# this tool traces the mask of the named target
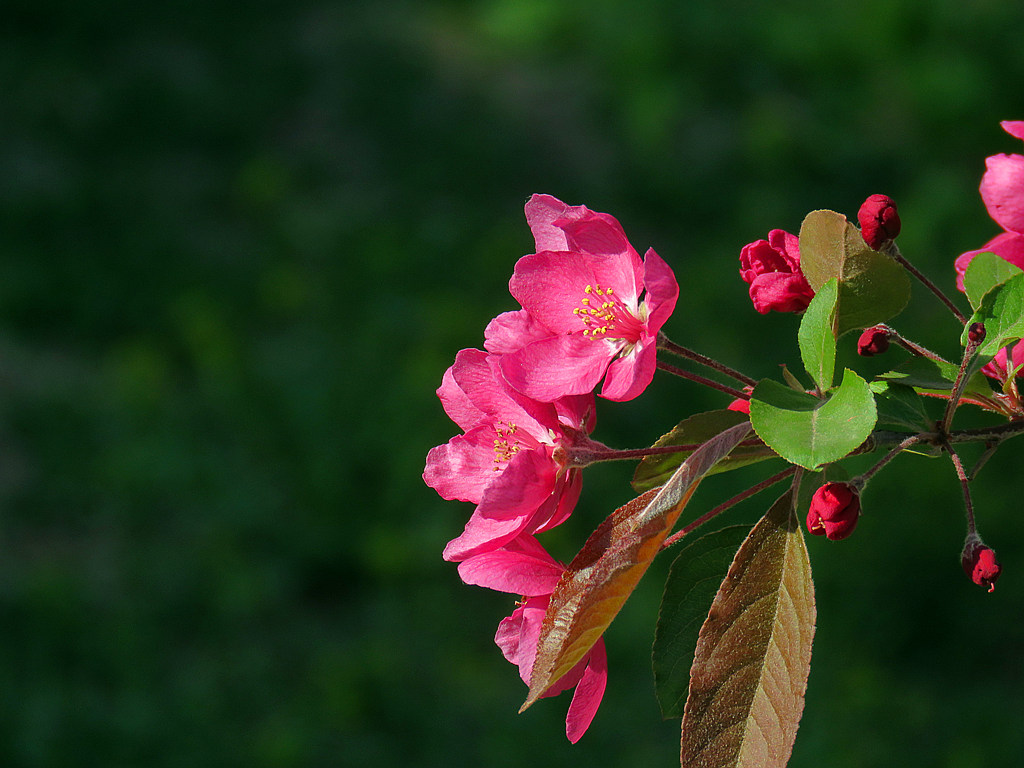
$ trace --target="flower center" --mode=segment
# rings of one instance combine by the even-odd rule
[[[622,301],[615,297],[613,288],[604,289],[599,285],[587,285],[584,289],[585,296],[581,300],[581,306],[574,309],[573,313],[582,319],[585,328],[582,335],[596,339],[621,339],[633,344],[642,336],[643,324]]]
[[[518,430],[517,425],[510,421],[508,422],[498,422],[494,425],[496,436],[493,442],[494,448],[494,462],[493,471],[499,472],[521,448],[520,442],[516,440],[515,436]]]

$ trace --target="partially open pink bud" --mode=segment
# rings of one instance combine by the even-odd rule
[[[890,347],[889,336],[889,329],[882,325],[880,325],[864,330],[857,342],[857,351],[859,355],[868,357],[883,353]]]
[[[828,482],[817,489],[812,497],[807,518],[807,528],[812,535],[824,535],[831,540],[840,540],[850,535],[856,526],[860,513],[860,503],[859,492],[852,484],[840,482]]]
[[[868,246],[877,251],[900,234],[901,224],[896,205],[894,201],[886,195],[875,194],[868,197],[861,206],[858,212],[858,221],[861,227],[861,233]]]
[[[749,284],[749,295],[756,310],[764,315],[773,310],[780,312],[803,312],[815,295],[800,268],[799,242],[797,237],[779,228],[769,231],[768,240],[758,240],[743,247],[740,256],[740,273],[743,280]]]
[[[974,583],[987,588],[989,592],[993,592],[995,582],[1001,573],[1001,566],[996,559],[994,550],[985,545],[976,534],[971,534],[965,543],[962,553],[962,566],[966,574]]]

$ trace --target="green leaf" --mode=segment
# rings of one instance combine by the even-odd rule
[[[982,322],[986,330],[986,337],[978,349],[978,356],[993,357],[1005,346],[1024,337],[1024,271],[986,293],[963,333],[961,343],[966,346],[967,342],[966,336],[970,325],[976,322]]]
[[[803,710],[816,617],[814,590],[807,551],[789,492],[783,495],[760,521],[737,552],[699,634],[682,724],[681,765],[687,768],[783,768],[788,761]]]
[[[878,413],[878,423],[893,426],[906,428],[916,432],[922,432],[934,429],[934,420],[930,419],[925,409],[923,400],[912,387],[887,381],[874,381],[868,385],[874,394]]]
[[[924,394],[945,394],[951,390],[957,375],[958,367],[949,363],[936,361],[921,357],[914,357],[892,370],[879,375],[879,379],[912,387]],[[963,396],[968,399],[975,399],[991,400],[993,391],[986,377],[978,371],[968,378]]]
[[[525,710],[583,658],[605,631],[644,574],[700,482],[711,468],[749,435],[751,426],[745,421],[708,440],[684,462],[662,488],[649,491],[615,511],[596,529],[566,569],[553,592],[543,620],[527,698],[519,711]]]
[[[889,256],[869,248],[857,228],[847,221],[843,215],[828,209],[810,212],[802,223],[799,235],[801,269],[813,289],[817,292],[829,279],[838,278],[839,284],[836,329],[837,337],[851,330],[864,328],[888,320],[903,310],[910,298],[910,280],[904,269]]]
[[[751,422],[760,439],[788,461],[814,471],[822,465],[842,458],[862,444],[870,434],[876,422],[876,408],[872,392],[864,380],[851,370],[846,369],[840,386],[831,391],[826,399],[821,400],[809,395],[795,392],[775,381],[763,380],[754,389],[751,400]]]
[[[694,445],[702,443],[730,427],[748,420],[748,416],[740,412],[728,410],[715,410],[694,415],[680,422],[673,430],[660,438],[654,446],[674,445]],[[677,453],[647,456],[637,465],[632,483],[634,490],[641,492],[664,484],[676,469],[693,451],[685,451]],[[734,469],[778,456],[774,451],[761,443],[753,446],[739,446],[712,468],[707,474],[714,474]]]
[[[681,717],[689,686],[690,670],[701,625],[739,547],[750,531],[750,526],[738,525],[724,528],[698,538],[681,551],[671,565],[658,617],[652,652],[652,658],[656,695],[664,718]]]
[[[990,290],[1022,272],[1020,268],[993,253],[985,252],[978,254],[973,258],[968,266],[964,276],[964,290],[973,308],[978,309],[984,297]]]
[[[780,366],[783,378],[790,388],[798,392],[805,393],[806,388],[799,380],[789,369],[785,363],[781,363]]]
[[[838,295],[838,284],[836,278],[831,278],[819,288],[804,313],[798,331],[798,342],[804,368],[817,385],[820,391],[824,392],[831,388],[834,374],[836,351],[836,339],[834,327],[835,313]]]

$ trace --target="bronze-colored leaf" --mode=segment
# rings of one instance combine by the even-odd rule
[[[814,594],[809,561],[801,530],[793,509],[792,490],[780,498],[754,528],[737,553],[699,634],[682,724],[681,763],[682,768],[781,768],[787,764],[803,709],[815,622]]]
[[[586,655],[612,621],[645,572],[701,480],[715,464],[723,458],[750,433],[750,423],[745,421],[726,430],[703,444],[681,465],[662,488],[648,491],[611,514],[594,532],[567,568],[552,594],[542,627],[528,695],[520,711],[525,710]]]

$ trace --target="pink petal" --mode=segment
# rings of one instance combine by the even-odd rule
[[[804,310],[814,296],[801,273],[788,273],[776,272],[759,275],[750,283],[749,294],[756,310],[761,314],[765,314],[772,310],[783,312],[795,312]]]
[[[541,449],[533,451],[519,451],[486,489],[480,502],[460,536],[448,543],[443,554],[444,560],[460,561],[485,551],[496,549],[528,529],[538,511],[555,489],[556,469],[549,455]]]
[[[984,252],[994,253],[1014,265],[1024,269],[1024,235],[1013,232],[1004,232],[992,239],[981,248],[961,254],[955,261],[955,268],[957,273],[956,284],[958,289],[963,291],[963,278],[968,265],[977,254]]]
[[[555,508],[546,522],[538,524],[537,533],[549,530],[565,522],[573,511],[580,497],[582,488],[582,473],[577,468],[566,472],[558,478],[553,496],[557,501]],[[538,515],[538,521],[542,518]]]
[[[1000,125],[1009,134],[1019,139],[1024,139],[1024,121],[1001,121]]]
[[[436,392],[446,413],[463,431],[468,431],[487,415],[473,404],[468,396],[455,381],[453,374],[453,367],[449,367],[443,376],[441,385]]]
[[[431,449],[428,453],[423,478],[426,484],[437,491],[445,499],[479,503],[488,487],[493,483],[498,475],[495,471],[495,456],[493,444],[494,430],[488,423],[473,429],[465,435],[456,436],[446,444]]]
[[[679,286],[671,268],[653,249],[649,249],[645,255],[644,266],[644,283],[646,290],[645,302],[648,310],[647,327],[652,336],[657,333],[673,312],[679,295]]]
[[[459,574],[464,583],[519,595],[532,596],[549,595],[554,589],[563,572],[563,568],[549,556],[542,560],[524,553],[496,550],[474,556],[460,563],[458,567]]]
[[[999,154],[986,158],[987,169],[983,177],[980,187],[981,196],[991,217],[1006,230],[1024,234],[1024,156]]]
[[[571,207],[550,195],[534,194],[526,204],[525,209],[526,219],[534,236],[537,251],[564,251],[569,250],[567,238],[563,230],[553,225],[555,221],[572,216]]]
[[[568,396],[557,399],[553,403],[558,418],[561,423],[575,429],[584,431],[589,434],[594,430],[596,422],[596,403],[592,393]]]
[[[543,620],[549,601],[548,597],[529,597],[526,602],[514,611],[512,616],[501,622],[494,640],[502,650],[506,659],[518,666],[521,679],[528,685],[536,657]],[[514,634],[517,628],[519,633]]]
[[[603,638],[597,642],[589,653],[587,666],[580,681],[577,685],[566,718],[566,736],[571,743],[576,743],[588,729],[600,705],[607,683],[607,656]]]
[[[522,257],[516,264],[509,285],[510,292],[529,314],[554,334],[570,333],[584,330],[584,323],[574,311],[583,306],[583,299],[589,298],[586,288],[600,283],[592,267],[592,260],[575,253],[544,251]]]
[[[628,401],[640,395],[652,381],[656,367],[656,343],[654,337],[647,337],[637,342],[629,353],[614,359],[608,367],[601,396],[612,401]]]
[[[524,310],[502,313],[489,322],[485,330],[485,349],[492,354],[504,354],[514,352],[528,344],[546,337],[550,335],[550,331],[534,319]]]
[[[581,395],[592,391],[603,376],[608,364],[621,346],[609,341],[590,339],[579,334],[552,337],[532,344],[511,355],[504,355],[501,359],[501,371],[513,388],[536,400],[550,402],[569,395]]]
[[[498,357],[476,349],[467,349],[459,352],[452,368],[454,380],[477,408],[488,416],[490,423],[514,424],[521,432],[519,436],[521,440],[528,434],[534,441],[547,440],[549,429],[557,425],[557,415],[552,407],[524,400],[520,394],[512,391],[500,372]]]

